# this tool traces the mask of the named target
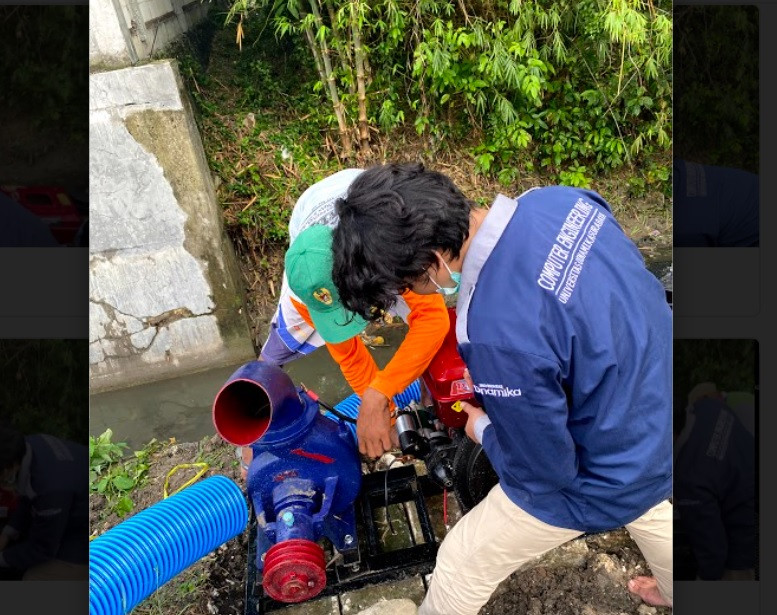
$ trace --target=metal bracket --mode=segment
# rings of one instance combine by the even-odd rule
[[[327,569],[327,585],[316,598],[334,596],[366,586],[429,574],[432,570],[439,545],[426,504],[426,497],[441,494],[442,489],[426,476],[417,476],[414,465],[406,465],[388,470],[375,472],[363,476],[361,492],[355,503],[358,537],[358,548],[346,559],[346,563],[339,563]],[[420,526],[422,539],[408,547],[387,551],[381,549],[379,532],[375,525],[375,511],[387,505],[406,503],[413,505]],[[264,595],[260,574],[256,566],[256,523],[252,523],[249,532],[245,600],[245,615],[261,615],[290,605],[275,601]]]

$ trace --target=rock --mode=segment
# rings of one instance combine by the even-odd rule
[[[533,561],[526,564],[521,570],[525,571],[538,566],[542,566],[550,569],[569,568],[579,568],[584,565],[589,555],[589,550],[588,546],[584,540],[577,539],[568,542],[549,552]]]
[[[396,599],[382,600],[363,610],[355,615],[416,615],[419,609],[413,601],[405,598]]]
[[[394,581],[363,587],[340,595],[341,609],[341,615],[379,615],[415,615],[417,610],[415,605],[421,603],[425,595],[426,591],[420,576],[414,576],[398,581]],[[409,608],[412,603],[414,608]]]
[[[543,611],[542,610],[542,601],[538,598],[534,597],[530,599],[529,608],[526,615],[541,615]]]
[[[612,531],[604,532],[587,536],[584,540],[592,547],[606,551],[612,552],[619,551],[627,547],[639,550],[628,532],[624,528]]]
[[[654,615],[658,612],[656,608],[646,604],[642,604],[638,607],[637,612],[641,615]]]
[[[626,581],[624,573],[614,559],[609,555],[602,553],[598,553],[593,559],[591,567],[596,574],[598,584],[602,587],[609,587],[613,585],[620,586],[625,586]]]

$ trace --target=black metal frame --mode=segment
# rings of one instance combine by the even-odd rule
[[[336,595],[371,585],[431,573],[439,545],[426,504],[427,497],[442,493],[442,489],[426,476],[418,476],[412,464],[373,473],[363,476],[362,488],[355,503],[360,556],[358,561],[350,564],[338,564],[327,569],[327,585],[315,599]],[[379,536],[374,522],[376,509],[406,502],[414,503],[420,525],[423,541],[404,548],[381,552]],[[256,566],[256,536],[257,528],[252,509],[251,514],[252,521],[249,531],[248,558],[245,593],[245,615],[265,615],[268,611],[282,609],[293,605],[276,601],[264,595],[261,583],[261,576]]]

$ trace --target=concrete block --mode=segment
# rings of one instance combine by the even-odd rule
[[[183,91],[183,86],[174,61],[163,61],[90,75],[90,340],[91,390],[97,392],[251,359],[256,356],[244,307],[245,301],[234,252],[224,233],[221,208],[216,200],[211,175],[193,115]],[[159,9],[156,1],[149,10]]]

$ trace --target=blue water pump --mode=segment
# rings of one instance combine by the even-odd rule
[[[237,368],[218,393],[213,403],[213,420],[217,431],[225,441],[240,446],[251,446],[254,458],[248,470],[246,488],[257,519],[257,568],[262,574],[262,584],[268,596],[275,600],[286,602],[302,602],[319,594],[326,585],[326,564],[323,550],[317,541],[325,536],[346,561],[358,558],[354,503],[361,486],[361,466],[354,437],[345,422],[326,417],[303,389],[297,389],[288,375],[280,368],[258,361],[253,361]]]

